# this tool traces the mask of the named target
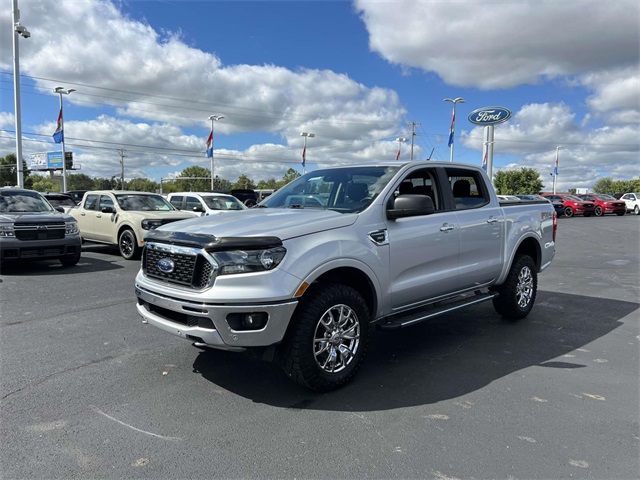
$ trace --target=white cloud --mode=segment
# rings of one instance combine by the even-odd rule
[[[439,2],[404,0],[400,1],[356,0],[356,6],[369,33],[370,48],[392,63],[407,67],[413,67],[436,73],[448,84],[484,88],[503,88],[563,75],[576,75],[625,66],[637,66],[639,55],[639,30],[640,4],[635,0],[618,0],[611,2],[596,0],[566,1],[461,1]]]
[[[581,78],[581,83],[595,91],[587,100],[588,106],[596,113],[605,115],[610,123],[640,123],[640,68],[636,65],[635,67],[587,74]]]

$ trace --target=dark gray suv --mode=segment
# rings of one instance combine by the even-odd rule
[[[53,208],[40,193],[35,191],[15,188],[0,188],[0,262],[19,261],[30,259],[43,259],[58,258],[63,265],[76,265],[81,257],[81,239],[76,221],[70,216],[63,213],[62,208],[58,209]]]

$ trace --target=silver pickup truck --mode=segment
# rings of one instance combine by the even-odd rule
[[[319,392],[345,385],[354,375],[366,352],[370,328],[392,329],[406,327],[458,309],[490,300],[501,315],[515,320],[526,316],[536,302],[537,274],[549,266],[555,254],[556,217],[552,205],[545,200],[500,203],[483,169],[452,163],[412,162],[329,168],[308,173],[279,190],[254,208],[222,216],[197,218],[159,227],[146,235],[141,269],[135,280],[137,308],[144,322],[194,342],[197,346],[239,351],[251,349],[278,361],[293,380]]]

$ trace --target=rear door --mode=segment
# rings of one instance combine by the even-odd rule
[[[183,201],[184,197],[181,195],[174,195],[170,196],[169,201],[175,208],[179,210],[183,210]]]
[[[434,214],[387,220],[387,228],[390,250],[390,289],[392,308],[396,310],[416,305],[426,300],[456,291],[458,287],[457,275],[459,248],[459,232],[456,226],[456,212],[446,207],[437,178],[437,168],[421,168],[412,171],[396,186],[396,190],[385,201],[386,205],[400,194],[417,194],[431,196],[436,210]]]
[[[185,210],[192,212],[200,213],[202,215],[205,211],[205,207],[200,200],[200,199],[194,196],[185,196]]]
[[[80,211],[77,217],[78,225],[82,237],[87,240],[99,240],[96,236],[96,215],[98,211],[98,204],[99,194],[87,194],[84,200],[80,207]]]
[[[486,284],[498,277],[502,268],[502,252],[504,240],[503,228],[504,214],[502,209],[497,202],[492,202],[490,192],[481,173],[475,169],[455,168],[445,168],[445,172],[448,182],[448,191],[452,194],[456,212],[456,222],[458,226],[460,239],[459,278],[461,288],[469,288]]]

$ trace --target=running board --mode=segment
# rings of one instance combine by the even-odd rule
[[[468,296],[453,302],[448,302],[444,304],[441,301],[418,310],[414,310],[407,313],[398,314],[387,318],[380,323],[379,327],[386,330],[397,329],[413,325],[432,318],[476,304],[490,300],[498,294],[490,292],[491,293],[481,293]]]

